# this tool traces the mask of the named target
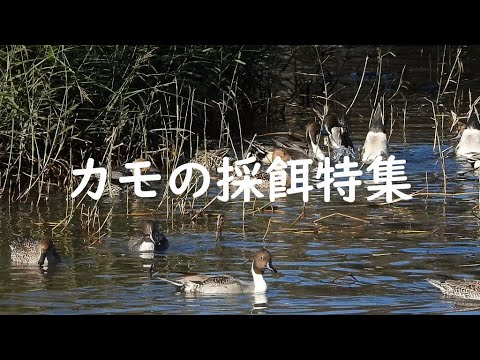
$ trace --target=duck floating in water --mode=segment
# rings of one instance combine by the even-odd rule
[[[204,166],[208,171],[216,171],[219,167],[223,166],[223,158],[227,155],[230,150],[229,148],[221,148],[217,149],[204,150],[206,149],[196,151],[195,158],[192,158],[190,162],[194,162]]]
[[[367,135],[363,146],[361,150],[361,158],[362,162],[369,164],[373,162],[376,158],[380,156],[383,160],[387,160],[389,155],[389,147],[387,138],[385,130],[384,119],[382,113],[381,102],[378,103],[371,121]]]
[[[165,251],[169,246],[168,240],[165,236],[160,230],[159,222],[150,220],[142,220],[142,237],[138,237],[130,240],[128,246],[132,251],[147,252],[158,252]]]
[[[320,125],[315,122],[307,123],[305,137],[300,135],[292,134],[289,136],[277,136],[271,139],[272,144],[271,145],[260,143],[257,141],[248,142],[250,145],[249,151],[246,153],[245,158],[255,156],[258,162],[266,165],[270,165],[275,157],[279,156],[283,161],[305,159],[315,159],[318,161],[322,161],[325,159],[325,155],[319,144],[321,129]]]
[[[248,282],[240,280],[228,275],[190,275],[175,280],[171,280],[163,278],[158,278],[174,285],[181,291],[188,293],[217,294],[253,293],[262,293],[267,291],[267,285],[263,277],[264,271],[267,269],[276,273],[277,271],[272,264],[272,257],[269,251],[262,249],[254,255],[254,257],[251,268],[251,272],[253,277],[253,282]]]
[[[275,146],[262,144],[256,141],[251,141],[253,142],[249,142],[250,148],[246,153],[244,158],[255,157],[257,162],[266,165],[272,164],[274,159],[278,157],[285,162],[286,162],[292,159],[292,157],[287,149],[280,148]]]
[[[336,114],[328,114],[324,116],[323,123],[323,129],[321,132],[322,135],[327,134],[324,138],[324,145],[328,148],[334,163],[342,160],[344,156],[355,157],[355,151],[354,146],[349,134],[344,118],[339,119]]]
[[[314,159],[318,161],[324,161],[326,154],[322,151],[321,144],[321,136],[327,134],[324,130],[323,133],[321,127],[316,121],[312,121],[307,124],[305,133],[305,137],[304,141],[298,141],[294,142],[290,140],[283,142],[280,140],[273,140],[281,147],[287,149],[287,151],[294,151],[298,154],[292,159]]]
[[[11,261],[15,264],[44,266],[45,264],[50,265],[54,265],[60,263],[61,259],[52,240],[50,239],[39,239],[31,237],[18,237],[13,240],[10,245],[11,253]]]
[[[312,122],[308,123],[306,129],[306,135],[305,135],[308,146],[308,150],[307,154],[309,158],[315,159],[318,161],[324,161],[326,154],[322,151],[320,143],[321,138],[322,134],[321,126],[316,122],[312,121]]]
[[[480,280],[447,280],[442,282],[437,280],[430,279],[426,279],[429,283],[441,290],[444,295],[465,299],[476,300],[480,300]]]
[[[463,130],[460,140],[455,150],[457,157],[467,160],[475,169],[480,167],[480,122],[477,114],[475,108],[472,109],[468,118],[466,126]]]

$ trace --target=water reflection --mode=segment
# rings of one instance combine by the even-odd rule
[[[139,254],[140,258],[145,259],[154,259],[155,255],[153,252],[142,252]],[[146,266],[150,266],[148,265],[143,265]]]
[[[45,279],[54,275],[57,270],[56,266],[45,267],[31,266],[24,266],[12,265],[11,270],[11,274],[13,281],[20,278],[27,279],[31,279],[34,281]]]
[[[253,304],[252,313],[258,314],[262,314],[266,312],[262,310],[266,310],[268,306],[268,302],[267,293],[254,293],[253,296]]]
[[[309,203],[304,204],[299,196],[289,196],[269,205],[266,198],[247,205],[240,201],[214,202],[205,210],[205,216],[191,222],[189,216],[177,215],[169,222],[159,199],[139,199],[134,196],[105,199],[100,205],[101,220],[112,210],[112,216],[105,223],[100,241],[90,245],[79,218],[74,217],[67,227],[55,227],[65,216],[65,197],[61,192],[53,193],[37,207],[32,203],[0,203],[0,313],[89,313],[234,314],[335,314],[358,313],[380,314],[459,313],[480,313],[480,304],[447,299],[430,289],[424,279],[432,275],[445,274],[451,277],[479,278],[478,271],[480,239],[480,220],[471,213],[478,204],[479,176],[470,172],[470,164],[458,161],[452,154],[445,157],[445,175],[437,148],[433,149],[432,109],[409,100],[404,129],[402,109],[393,99],[394,123],[387,122],[387,131],[392,131],[390,152],[398,159],[406,159],[405,173],[412,187],[410,193],[417,193],[412,200],[386,204],[384,199],[372,202],[367,201],[370,174],[365,174],[354,203],[346,203],[333,190],[331,201],[326,203],[321,192],[311,191]],[[250,280],[251,253],[263,246],[270,250],[282,276],[268,276],[269,294],[207,295],[181,294],[172,285],[149,278],[149,270],[167,278],[190,273],[227,273],[237,278]],[[13,233],[27,233],[37,236],[52,236],[64,263],[56,267],[41,269],[37,267],[24,268],[10,265],[8,245]],[[128,250],[127,241],[137,234],[142,218],[154,218],[160,221],[170,241],[170,247],[164,254],[134,253]],[[363,144],[371,111],[368,97],[360,94],[349,115],[349,130],[354,144]],[[313,109],[289,106],[289,110],[299,112],[286,118],[284,128],[304,129]],[[198,212],[219,190],[213,186],[207,199],[199,198],[188,205]],[[225,214],[223,232],[216,238],[217,213]],[[446,126],[441,151],[447,150],[450,135]],[[344,100],[349,104],[357,88],[355,84],[347,89],[351,92]],[[347,72],[343,80],[349,81],[355,69]],[[367,79],[364,85],[373,84],[375,78]],[[406,68],[405,77],[412,76]]]
[[[453,300],[448,301],[452,307],[452,311],[458,313],[475,312],[480,315],[480,301],[465,300],[459,299],[451,299]]]

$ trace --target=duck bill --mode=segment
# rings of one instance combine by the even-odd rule
[[[275,273],[277,273],[277,271],[273,266],[270,261],[269,264],[268,262],[266,268],[271,271]]]
[[[320,133],[320,135],[324,136],[328,136],[332,134],[327,130],[326,129],[322,129]]]

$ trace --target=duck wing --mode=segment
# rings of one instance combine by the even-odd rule
[[[237,283],[237,280],[231,276],[227,275],[217,275],[219,276],[211,275],[204,275],[198,274],[200,275],[194,275],[186,276],[180,279],[180,282],[186,283],[188,282],[195,283],[199,285],[227,285]]]

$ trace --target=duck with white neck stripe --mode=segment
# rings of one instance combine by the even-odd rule
[[[355,151],[354,146],[350,137],[348,131],[344,118],[340,119],[334,114],[328,114],[324,116],[323,123],[323,128],[320,134],[324,135],[324,145],[330,150],[331,154],[330,156],[334,162],[339,162],[344,156],[348,156],[351,158],[355,158]]]
[[[163,251],[168,249],[169,245],[168,239],[165,236],[160,230],[159,222],[151,220],[142,220],[142,236],[133,238],[129,242],[129,247],[132,251],[145,252],[158,252]]]
[[[253,293],[262,293],[267,291],[267,285],[263,277],[264,271],[267,269],[276,273],[277,271],[272,264],[272,257],[269,251],[265,249],[261,249],[254,256],[251,268],[251,272],[253,277],[253,282],[249,282],[240,280],[228,275],[202,275],[204,274],[186,276],[175,280],[171,280],[163,278],[157,278],[177,286],[178,290],[188,293],[217,294]]]

